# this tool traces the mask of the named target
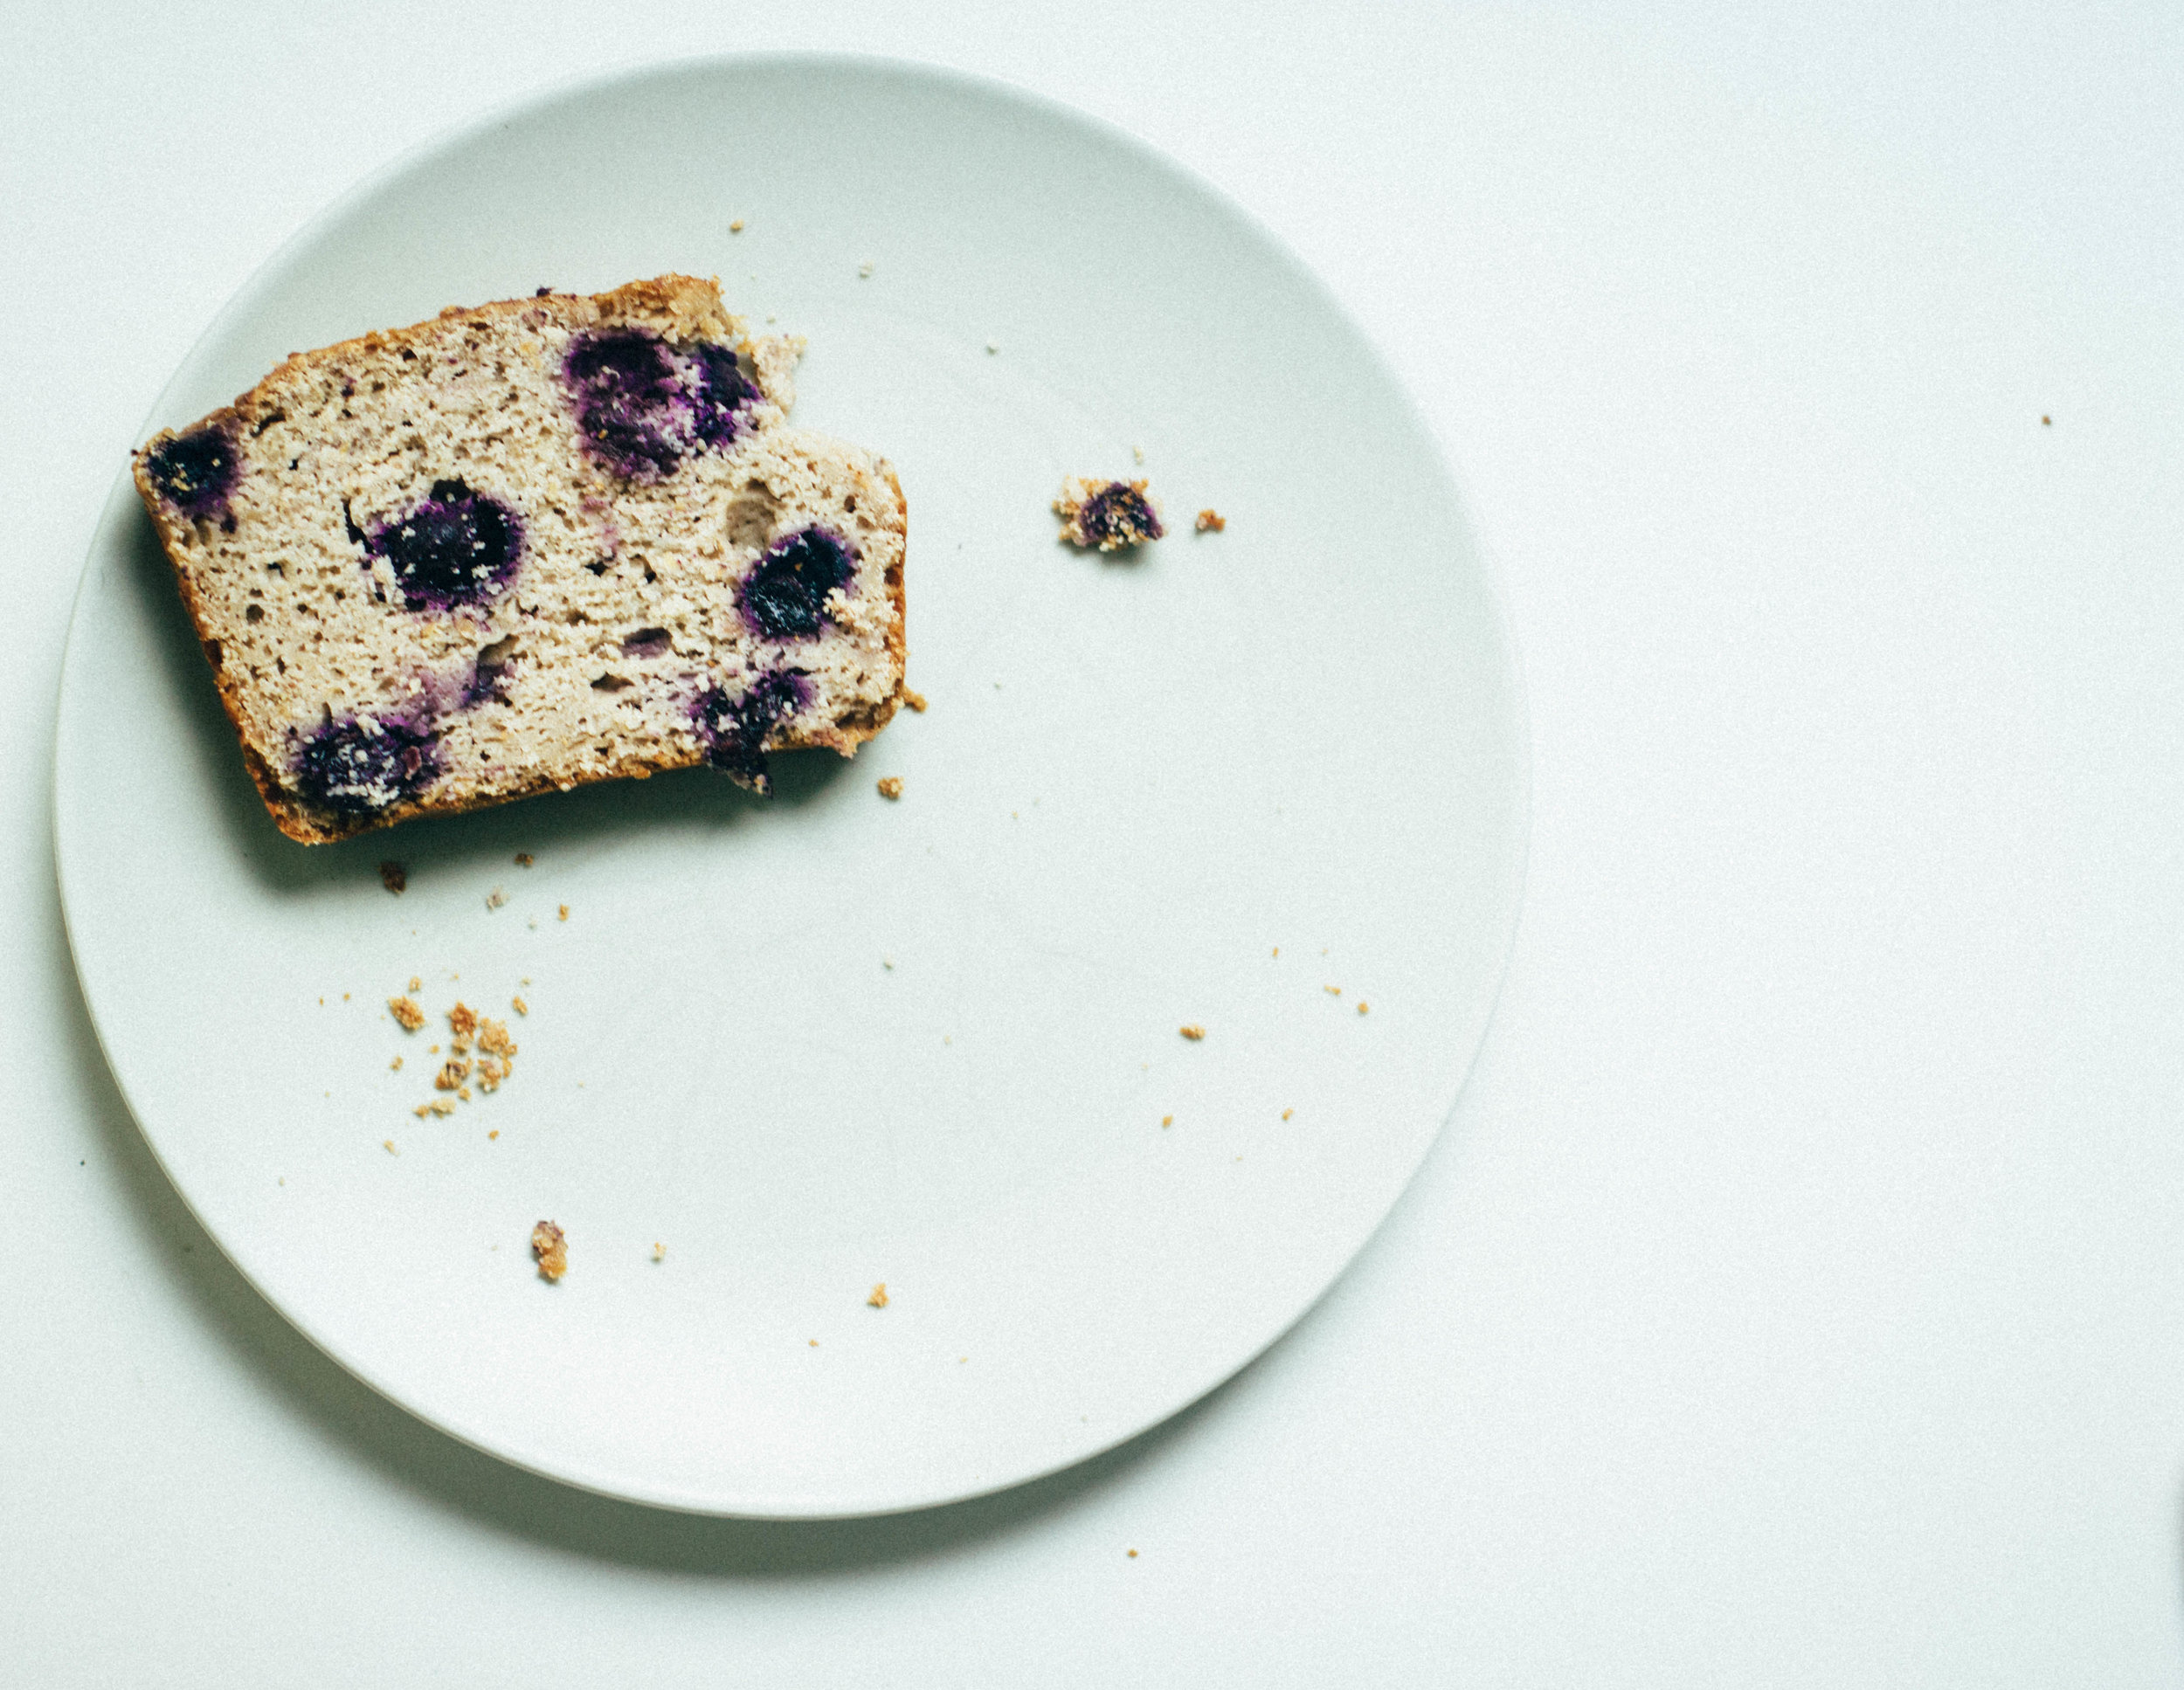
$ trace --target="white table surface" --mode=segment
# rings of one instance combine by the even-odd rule
[[[8,942],[0,957],[0,1685],[2106,1685],[2176,1683],[2184,1649],[2184,15],[2174,7],[1327,6],[1132,3],[1092,21],[1050,1],[812,8],[511,4],[388,7],[368,30],[295,4],[10,9],[0,21],[0,551],[16,656],[0,754]],[[364,172],[498,102],[598,69],[666,54],[801,45],[899,53],[1011,79],[1122,122],[1220,183],[1314,264],[1403,370],[1455,461],[1503,576],[1531,687],[1536,814],[1529,899],[1499,1016],[1451,1128],[1379,1237],[1325,1301],[1244,1377],[1117,1454],[1017,1493],[921,1516],[785,1528],[660,1514],[566,1491],[457,1446],[349,1380],[251,1293],[178,1203],[121,1105],[90,1036],[55,908],[47,813],[53,700],[72,593],[93,521],[153,397],[208,318],[280,241]]]

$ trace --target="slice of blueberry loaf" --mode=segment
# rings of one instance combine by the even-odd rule
[[[318,844],[421,814],[461,811],[581,783],[708,762],[764,792],[769,750],[825,746],[848,755],[894,714],[903,679],[905,502],[884,459],[785,423],[800,341],[752,335],[722,307],[716,283],[670,274],[593,297],[552,293],[443,313],[437,320],[291,357],[228,409],[150,441],[135,455],[135,483],[163,541],[251,771],[278,826],[294,839]]]

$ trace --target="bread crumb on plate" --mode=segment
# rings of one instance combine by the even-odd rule
[[[563,1229],[551,1221],[543,1219],[536,1224],[531,1234],[530,1243],[542,1278],[558,1282],[567,1269],[566,1239]]]
[[[877,791],[881,797],[889,800],[899,800],[903,788],[903,783],[899,776],[886,776],[877,782]]]
[[[401,894],[406,888],[406,867],[401,861],[386,859],[378,864],[378,873],[386,890],[392,894]]]
[[[876,1308],[883,1308],[888,1306],[889,1300],[885,1283],[881,1281],[874,1286],[867,1300],[867,1306]]]
[[[422,1009],[411,999],[404,995],[388,999],[388,1007],[394,1018],[404,1031],[415,1031],[424,1024],[425,1017]]]
[[[1185,1024],[1178,1029],[1183,1038],[1195,1042],[1203,1040],[1206,1036],[1205,1027],[1197,1024]]]
[[[1051,507],[1063,521],[1061,538],[1078,547],[1108,552],[1163,538],[1165,532],[1156,505],[1147,493],[1147,481],[1095,480],[1070,476]]]

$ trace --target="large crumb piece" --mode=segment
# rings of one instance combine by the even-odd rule
[[[470,1064],[465,1059],[451,1057],[434,1078],[435,1088],[443,1091],[455,1091],[460,1086],[470,1073]]]
[[[477,1018],[474,1011],[459,1000],[448,1014],[448,1019],[453,1033],[460,1038],[467,1038],[476,1031]]]
[[[1227,521],[1214,509],[1206,508],[1198,513],[1195,522],[1195,528],[1198,532],[1220,532],[1225,530]]]
[[[566,1240],[563,1229],[550,1220],[540,1220],[533,1228],[530,1243],[541,1276],[551,1281],[558,1281],[565,1273],[567,1266]]]
[[[496,1058],[487,1056],[480,1059],[478,1065],[477,1076],[480,1088],[486,1093],[494,1093],[508,1073],[507,1066]]]
[[[1203,1026],[1196,1024],[1188,1024],[1179,1027],[1179,1032],[1184,1038],[1195,1042],[1203,1040],[1206,1036],[1206,1031]]]
[[[901,693],[901,698],[903,704],[915,713],[923,714],[928,708],[928,700],[923,694],[905,686]]]
[[[387,891],[395,894],[401,894],[406,888],[406,867],[398,860],[386,859],[378,864],[379,875]]]
[[[889,1300],[885,1283],[881,1282],[874,1286],[867,1300],[867,1306],[876,1308],[883,1308],[888,1306]]]
[[[425,1019],[425,1012],[413,1000],[404,995],[388,999],[388,1007],[395,1020],[406,1031],[414,1031],[422,1027]]]
[[[515,1012],[520,1015],[528,1015],[528,1007],[524,999],[520,997],[511,998],[511,1004]]]
[[[480,1052],[503,1057],[511,1057],[517,1052],[517,1045],[509,1038],[505,1024],[488,1017],[480,1017],[477,1021],[476,1044]]]
[[[903,788],[902,778],[895,776],[887,776],[877,781],[877,792],[884,798],[894,800],[900,799]]]
[[[1066,480],[1052,507],[1063,521],[1062,538],[1075,546],[1107,552],[1160,539],[1165,534],[1157,507],[1146,492],[1146,481],[1099,481],[1073,476]]]
[[[280,830],[301,843],[323,843],[423,814],[461,811],[580,784],[704,764],[763,792],[769,752],[815,746],[849,755],[895,714],[904,654],[905,506],[895,471],[869,452],[790,424],[798,339],[757,330],[726,310],[715,280],[666,274],[593,296],[561,293],[497,301],[293,355],[229,406],[149,440],[135,457],[135,486],[160,537],[249,772]]]

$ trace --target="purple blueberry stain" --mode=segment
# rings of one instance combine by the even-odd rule
[[[362,715],[328,723],[307,740],[298,757],[294,778],[298,790],[314,806],[346,817],[370,817],[416,797],[441,772],[437,744],[429,734],[407,722]]]
[[[480,649],[474,659],[470,677],[463,686],[458,698],[458,708],[473,709],[487,702],[509,703],[506,687],[508,673],[517,661],[515,636],[508,635],[490,643]]]
[[[434,613],[483,603],[502,590],[515,573],[522,551],[522,525],[515,512],[498,500],[475,491],[460,479],[434,481],[427,496],[404,514],[378,526],[363,541],[368,559],[386,561],[409,607]]]
[[[1161,539],[1165,530],[1142,488],[1118,480],[1109,482],[1084,502],[1077,521],[1089,543],[1103,549]]]
[[[225,514],[227,500],[239,477],[239,459],[234,442],[224,430],[207,426],[163,440],[145,453],[147,476],[164,499],[191,521]]]
[[[732,697],[718,684],[708,688],[694,704],[691,715],[697,733],[707,747],[708,762],[739,783],[764,796],[770,792],[771,785],[763,745],[778,723],[804,706],[807,699],[805,679],[799,672],[784,669],[754,679],[740,694]]]
[[[745,429],[747,409],[762,397],[729,348],[708,342],[680,348],[644,330],[618,328],[575,336],[563,367],[563,382],[590,454],[625,479],[650,482],[669,473],[683,457],[701,448],[724,449]]]
[[[698,440],[715,450],[724,450],[743,432],[747,422],[746,411],[762,397],[757,386],[742,369],[732,349],[709,341],[692,348],[695,366],[694,431]]]
[[[848,541],[826,528],[813,525],[782,538],[766,550],[740,583],[737,593],[738,608],[747,626],[760,637],[779,640],[808,638],[819,635],[827,624],[826,607],[829,595],[847,586],[854,573],[855,554]]]

